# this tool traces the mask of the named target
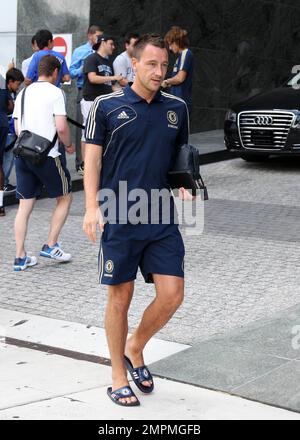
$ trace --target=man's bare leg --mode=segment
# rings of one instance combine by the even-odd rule
[[[134,287],[134,282],[129,282],[116,285],[108,286],[108,300],[105,317],[105,323],[106,335],[110,353],[112,368],[112,390],[114,391],[129,384],[127,377],[127,372],[124,363],[124,355],[125,347],[128,331],[128,318],[127,316],[133,293]],[[135,397],[120,399],[121,402],[126,402],[128,403],[136,401]]]
[[[183,301],[184,293],[184,279],[179,277],[154,274],[153,277],[156,290],[156,297],[152,303],[146,308],[141,321],[139,325],[132,335],[127,339],[125,353],[129,358],[135,368],[144,365],[143,350],[146,344],[171,318]],[[146,386],[150,386],[152,384],[148,381],[146,381],[141,383]]]
[[[20,199],[17,214],[15,220],[15,230],[16,252],[16,258],[24,258],[25,254],[25,240],[27,232],[29,218],[34,206],[37,199],[33,198],[31,199]]]
[[[48,238],[47,243],[49,247],[53,247],[58,241],[58,237],[65,222],[67,218],[72,200],[72,193],[57,198],[56,201],[57,204],[55,208],[52,216]]]

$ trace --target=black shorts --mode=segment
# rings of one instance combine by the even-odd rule
[[[0,127],[0,165],[4,164],[3,163],[3,158],[6,145],[7,136],[9,131],[9,129],[5,127]]]
[[[99,256],[99,280],[101,284],[114,285],[134,280],[139,267],[146,283],[153,283],[153,274],[158,274],[175,276],[184,278],[184,256],[185,252],[182,238],[177,225],[150,225],[152,224],[125,225],[117,224],[113,225],[107,223],[102,234]]]
[[[18,157],[15,162],[17,182],[16,197],[19,199],[29,199],[38,197],[41,193],[43,186],[44,186],[50,198],[55,198],[64,196],[71,192],[71,178],[65,162],[62,156],[59,156],[55,158],[48,156],[46,162],[40,166],[33,165],[28,161]]]

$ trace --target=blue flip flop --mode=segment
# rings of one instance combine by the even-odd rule
[[[153,378],[147,366],[144,365],[140,367],[134,368],[131,361],[130,360],[127,356],[124,356],[124,359],[126,367],[132,378],[136,386],[144,393],[150,393],[153,391],[154,387]],[[146,386],[141,383],[145,381],[152,381],[152,385],[150,386]]]
[[[112,391],[112,387],[107,388],[107,393],[111,400],[116,404],[122,406],[139,406],[140,402],[137,397],[132,390],[130,386],[125,386],[116,390]],[[123,398],[128,398],[130,397],[135,397],[137,400],[134,402],[127,403],[125,402],[121,402],[120,399]]]

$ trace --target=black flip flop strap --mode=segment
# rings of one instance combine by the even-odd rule
[[[111,391],[111,396],[117,398],[117,399],[124,398],[136,397],[134,393],[133,392],[130,387],[127,386],[116,390],[112,392]]]
[[[140,383],[146,381],[153,381],[152,376],[149,370],[146,366],[141,366],[143,367],[140,367],[133,369],[133,373],[137,381],[138,379]],[[134,374],[135,371],[136,374]]]

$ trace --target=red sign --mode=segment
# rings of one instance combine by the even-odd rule
[[[67,44],[64,38],[62,37],[55,37],[53,41],[53,50],[58,52],[62,54],[65,58],[66,56],[68,51]]]

